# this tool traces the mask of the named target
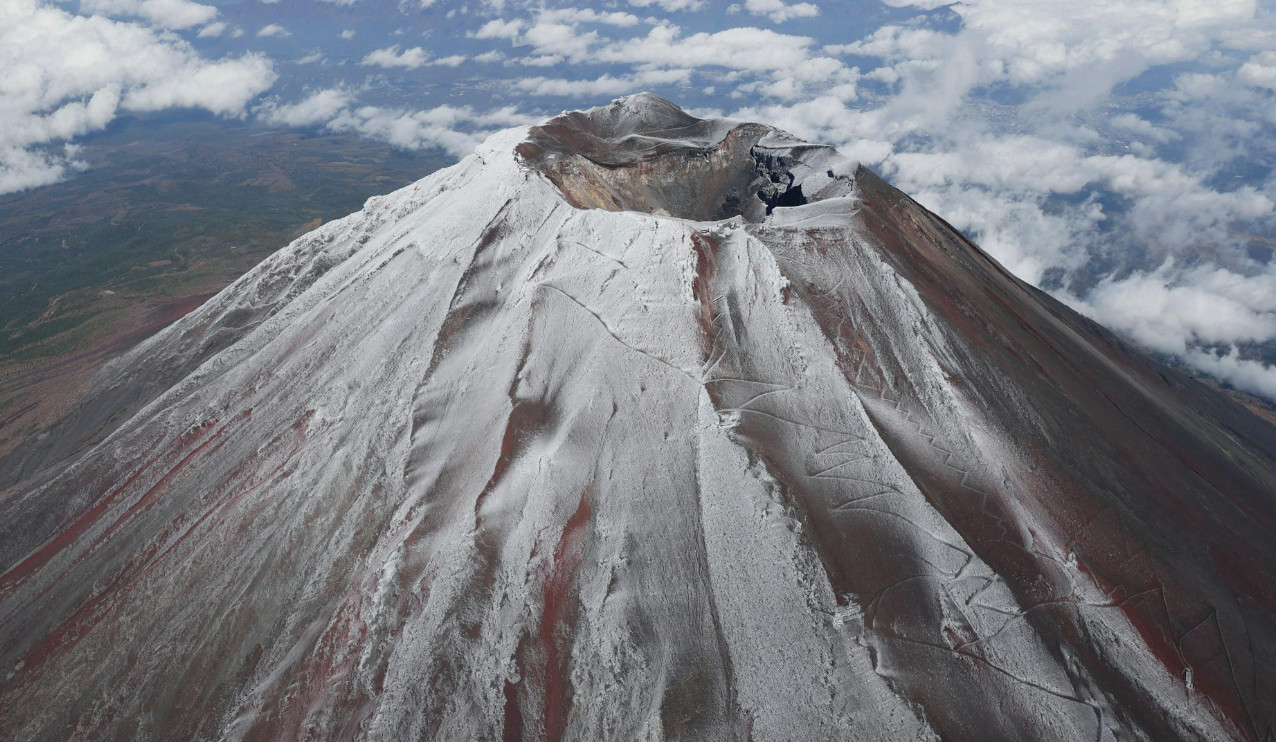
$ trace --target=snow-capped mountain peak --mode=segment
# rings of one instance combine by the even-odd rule
[[[0,732],[12,739],[424,739],[585,740],[1261,739],[1271,731],[1276,674],[1276,437],[1265,423],[1149,359],[1010,275],[937,217],[838,153],[761,124],[696,119],[656,96],[640,95],[493,136],[469,158],[297,240],[187,317],[107,367],[87,401],[45,441],[0,461],[12,493],[0,503]]]

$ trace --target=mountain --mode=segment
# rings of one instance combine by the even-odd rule
[[[854,162],[765,125],[695,118],[655,96],[641,95],[496,135],[465,160],[302,237],[184,318],[104,368],[77,408],[46,435],[0,460],[0,737],[18,740],[787,740],[1272,740],[1276,693],[1276,430],[1224,397],[1160,365],[1010,274],[944,222]]]

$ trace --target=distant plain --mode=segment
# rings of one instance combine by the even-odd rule
[[[109,130],[87,140],[78,156],[89,168],[61,183],[0,198],[0,454],[28,436],[36,435],[74,403],[82,380],[102,363],[178,319],[292,239],[326,222],[359,210],[366,199],[410,183],[448,163],[451,158],[429,151],[406,152],[376,141],[350,135],[314,134],[253,124],[238,124],[196,115],[120,119]]]

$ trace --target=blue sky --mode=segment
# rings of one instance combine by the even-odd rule
[[[277,126],[352,132],[407,148],[439,148],[459,158],[490,132],[642,90],[659,93],[696,112],[765,121],[807,138],[840,146],[969,234],[1014,272],[1141,343],[1245,389],[1276,399],[1276,370],[1260,362],[1276,348],[1276,177],[1276,8],[1249,0],[977,0],[948,4],[927,0],[618,0],[603,4],[507,0],[291,0],[196,3],[191,0],[0,0],[0,190],[3,194],[75,177],[77,144],[121,116],[190,108]]]

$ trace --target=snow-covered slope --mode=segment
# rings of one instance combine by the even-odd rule
[[[758,124],[698,120],[649,95],[494,136],[471,157],[294,242],[191,315],[106,368],[89,400],[54,435],[3,462],[16,486],[0,507],[0,735],[6,739],[745,740],[1269,740],[1276,703],[1276,435],[1242,410],[1150,361],[1005,272],[941,221],[851,161]]]

